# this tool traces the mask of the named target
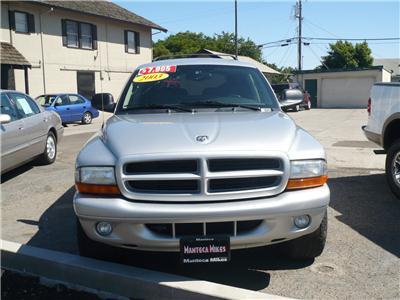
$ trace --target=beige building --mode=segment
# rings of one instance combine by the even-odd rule
[[[152,61],[152,29],[166,32],[166,29],[111,2],[105,1],[1,1],[1,89],[15,89],[21,91],[29,90],[29,94],[35,97],[45,93],[68,92],[76,92],[88,97],[100,92],[110,92],[117,98],[128,77],[136,66]]]
[[[380,59],[374,59],[373,65],[378,66],[382,66],[391,73],[391,81],[394,82],[400,82],[400,58],[384,58]]]
[[[363,108],[367,106],[367,102],[370,95],[370,91],[374,83],[379,82],[391,82],[391,73],[381,66],[376,66],[370,68],[347,70],[331,70],[317,71],[313,70],[305,71],[297,75],[304,89],[307,90],[311,97],[312,107],[333,108]]]

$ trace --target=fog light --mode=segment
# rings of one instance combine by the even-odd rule
[[[309,215],[302,215],[294,218],[294,222],[295,226],[302,229],[303,228],[307,228],[305,227],[309,226],[311,219]]]
[[[107,235],[111,234],[111,233],[113,229],[111,224],[107,222],[98,222],[96,226],[96,230],[98,233],[99,234],[103,236],[107,236]]]

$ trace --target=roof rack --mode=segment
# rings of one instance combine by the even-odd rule
[[[230,57],[235,60],[237,60],[236,56],[232,54],[213,54],[199,53],[196,53],[192,54],[185,54],[167,55],[159,56],[153,59],[153,62],[156,61],[164,60],[174,58],[217,58],[221,58],[221,56],[225,56]]]

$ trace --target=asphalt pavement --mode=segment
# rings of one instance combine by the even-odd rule
[[[181,267],[177,261],[177,255],[162,253],[145,253],[126,251],[116,258],[117,262],[183,275],[277,295],[298,298],[331,299],[400,299],[400,201],[391,194],[384,175],[384,156],[373,154],[372,150],[378,148],[364,138],[360,128],[367,120],[366,110],[335,110],[321,109],[289,114],[301,126],[311,132],[326,148],[328,156],[330,186],[332,195],[328,216],[328,239],[324,253],[314,261],[298,262],[288,260],[282,257],[271,247],[235,251],[232,255],[233,262],[226,265]],[[31,163],[2,176],[1,192],[2,226],[2,239],[18,242],[54,250],[77,253],[75,234],[75,219],[72,207],[74,160],[80,148],[101,126],[101,119],[91,126],[69,125],[65,130],[65,136],[59,147],[59,155],[54,165],[42,166]]]

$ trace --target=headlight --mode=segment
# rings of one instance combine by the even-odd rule
[[[287,189],[299,189],[320,186],[326,183],[328,178],[327,175],[327,165],[325,160],[300,160],[296,161],[291,161],[289,183],[288,181]]]
[[[76,189],[81,193],[98,194],[121,194],[117,186],[114,171],[114,167],[81,167],[76,169],[75,174]]]

